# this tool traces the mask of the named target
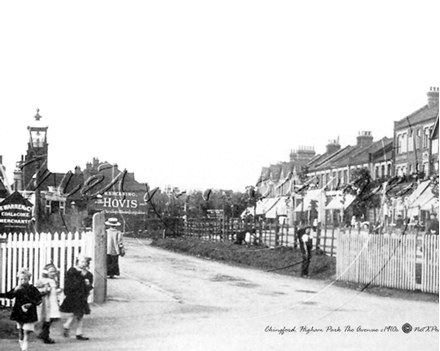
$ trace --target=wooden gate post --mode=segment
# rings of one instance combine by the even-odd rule
[[[93,232],[95,245],[94,249],[95,251],[94,260],[95,258],[94,267],[94,301],[98,304],[104,303],[106,301],[107,291],[107,238],[105,228],[105,217],[103,212],[100,212],[93,215]]]

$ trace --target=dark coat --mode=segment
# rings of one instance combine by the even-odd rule
[[[60,312],[73,313],[76,315],[90,314],[90,308],[87,300],[90,292],[93,288],[93,275],[88,270],[84,276],[82,272],[73,267],[67,271],[65,279],[64,292],[66,296],[60,308]],[[90,286],[86,285],[85,280],[87,278],[90,282]]]
[[[17,291],[13,289],[6,293],[5,296],[6,298],[11,299],[15,298],[15,302],[12,311],[10,319],[16,321],[20,323],[32,323],[38,321],[37,311],[36,307],[42,302],[42,298],[40,293],[38,289],[32,285],[28,284],[23,286]],[[22,306],[29,303],[33,304],[27,311],[23,311]]]

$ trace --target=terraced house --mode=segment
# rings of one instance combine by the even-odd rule
[[[345,185],[351,181],[350,174],[353,169],[365,168],[369,170],[373,179],[389,178],[392,174],[392,154],[393,142],[392,138],[385,137],[373,143],[373,137],[369,131],[361,131],[357,137],[357,144],[353,146],[349,145],[341,149],[338,141],[333,141],[328,144],[326,153],[318,156],[310,161],[308,165],[308,177],[317,179],[320,188],[325,187],[330,190],[335,190]]]
[[[427,95],[427,104],[416,111],[398,121],[394,121],[394,133],[395,151],[394,160],[395,174],[401,176],[405,176],[417,174],[422,178],[431,174],[438,173],[438,121],[435,126],[439,113],[439,87],[431,88]],[[434,129],[437,128],[437,133]]]

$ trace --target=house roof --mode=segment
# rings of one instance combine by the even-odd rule
[[[407,128],[429,120],[434,119],[438,116],[439,110],[439,105],[438,103],[431,106],[427,105],[424,106],[403,119],[394,122],[394,129],[398,129]],[[409,124],[408,122],[409,119]]]
[[[358,148],[358,146],[347,146],[343,149],[337,154],[330,158],[326,160],[318,166],[317,165],[316,170],[323,170],[332,167],[337,167],[344,163],[347,165],[349,158],[350,160],[350,155],[355,152]],[[343,160],[342,164],[341,160]]]
[[[327,152],[323,154],[317,156],[308,163],[309,171],[314,171],[324,163],[329,161],[335,157],[336,157],[347,150],[350,146],[348,146],[344,148],[331,153]]]
[[[278,181],[280,179],[281,171],[281,165],[279,164],[275,164],[277,165],[271,165],[270,168],[270,179],[274,181]]]

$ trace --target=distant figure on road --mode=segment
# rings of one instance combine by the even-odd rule
[[[91,258],[81,255],[76,258],[75,266],[70,268],[66,273],[64,291],[66,296],[60,308],[60,312],[71,313],[63,327],[64,327],[64,337],[69,337],[70,326],[75,318],[77,322],[76,339],[81,340],[90,340],[82,334],[83,320],[84,315],[90,314],[91,311],[87,300],[90,292],[93,288],[93,274],[88,269],[91,259]]]
[[[434,212],[433,211],[430,215],[430,220],[427,227],[427,234],[430,234],[439,235],[439,222],[437,219],[437,214]]]
[[[307,226],[298,230],[297,235],[302,256],[303,261],[302,262],[302,266],[301,277],[307,278],[308,276],[309,266],[311,258],[312,243],[311,232],[311,227]]]
[[[122,238],[122,234],[116,227],[120,226],[120,224],[116,218],[110,218],[104,223],[110,227],[106,230],[107,234],[107,274],[109,278],[113,278],[120,275],[119,263],[118,260],[119,256],[124,256],[125,252],[123,243]]]
[[[402,229],[403,227],[404,222],[402,217],[403,216],[399,214],[397,219],[396,222],[396,228],[398,229]]]

